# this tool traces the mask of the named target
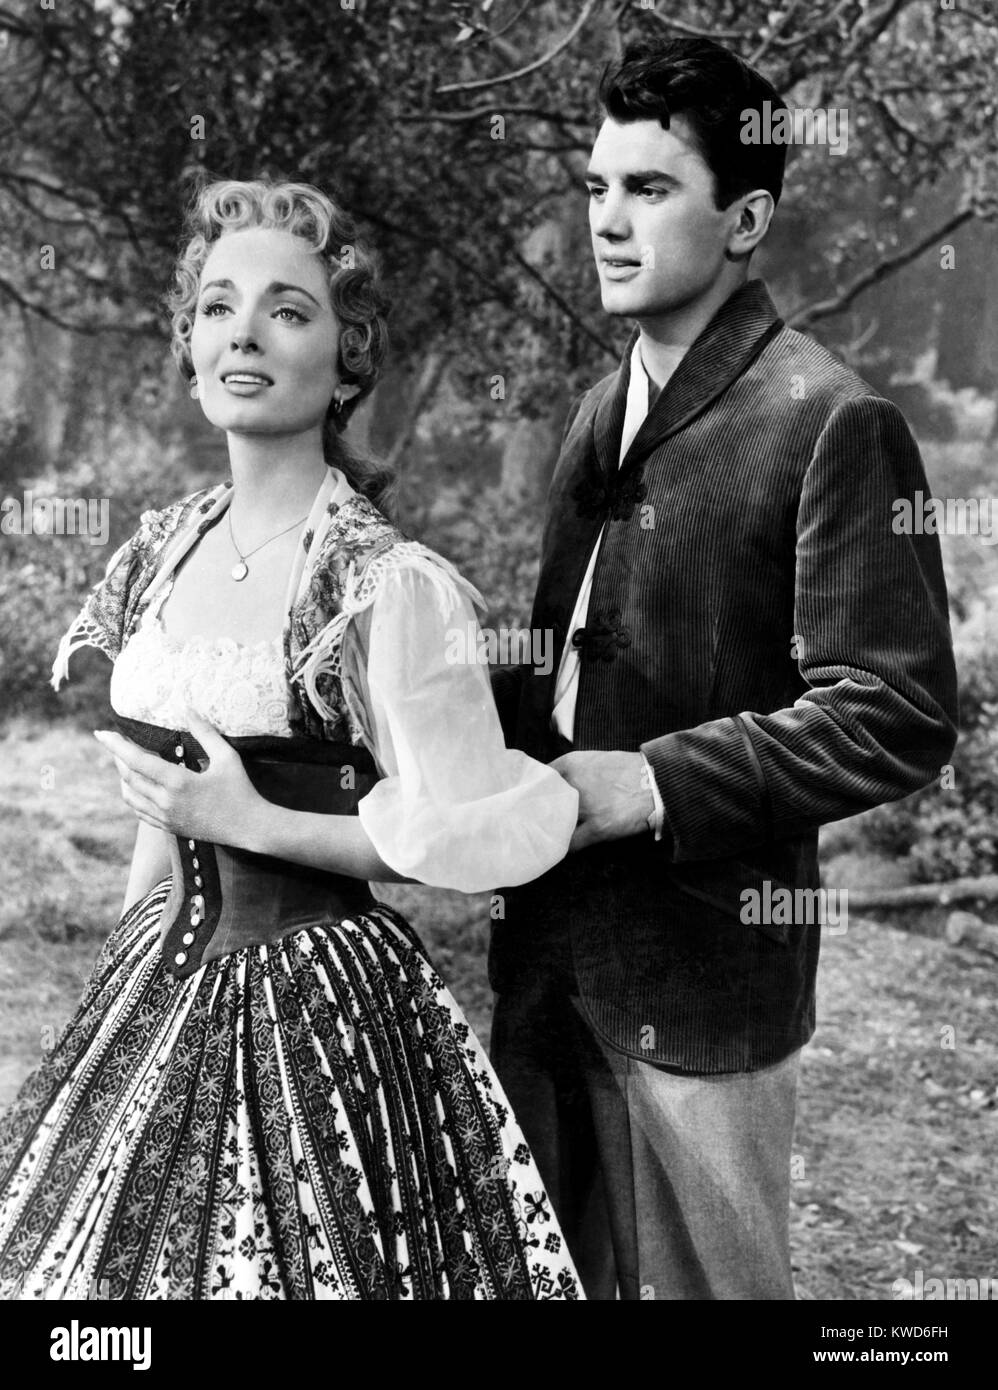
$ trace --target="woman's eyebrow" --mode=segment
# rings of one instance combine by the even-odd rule
[[[287,283],[273,282],[268,288],[268,293],[274,294],[278,294],[292,291],[301,294],[312,301],[317,307],[321,307],[319,301],[309,292],[302,287]]]
[[[312,301],[316,306],[322,308],[318,300],[309,292],[302,287],[288,283],[278,282],[272,282],[267,288],[266,293],[271,295],[285,293],[291,291],[301,294]],[[218,279],[206,283],[201,287],[202,291],[215,287],[230,290],[236,289],[233,283],[230,279]]]

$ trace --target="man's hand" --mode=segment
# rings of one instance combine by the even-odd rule
[[[648,831],[648,819],[655,807],[644,758],[637,752],[611,751],[574,751],[555,759],[551,766],[579,792],[579,821],[569,849],[575,851],[594,843],[621,838]]]

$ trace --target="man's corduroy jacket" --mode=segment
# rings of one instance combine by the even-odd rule
[[[811,339],[783,325],[761,280],[752,280],[733,294],[682,359],[617,468],[631,345],[619,369],[583,395],[573,408],[551,486],[532,627],[554,633],[554,669],[547,675],[525,666],[497,675],[494,688],[509,743],[547,762],[567,748],[550,725],[556,672],[567,639],[581,650],[573,748],[645,751],[665,807],[665,834],[659,843],[648,833],[583,849],[531,885],[503,891],[505,917],[494,924],[489,973],[496,991],[513,990],[546,970],[579,995],[594,1029],[619,1050],[690,1073],[749,1071],[777,1062],[813,1033],[820,927],[808,924],[808,896],[801,896],[793,922],[764,919],[774,890],[818,888],[817,827],[908,794],[937,778],[955,743],[958,698],[938,538],[896,532],[894,501],[929,491],[917,446],[899,410]],[[604,523],[586,628],[567,632],[589,556]],[[746,889],[758,893],[759,914],[747,910]]]

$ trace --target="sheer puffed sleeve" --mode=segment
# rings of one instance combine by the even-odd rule
[[[385,777],[359,803],[360,821],[382,859],[399,873],[429,885],[471,892],[526,883],[565,857],[577,818],[578,794],[552,769],[505,745],[485,665],[477,661],[479,628],[471,601],[455,579],[427,558],[418,563],[407,561],[386,571],[375,601],[352,619],[343,636],[342,668],[345,690]]]

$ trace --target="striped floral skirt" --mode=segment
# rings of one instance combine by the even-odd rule
[[[158,927],[169,879],[129,910],[106,943],[74,1017],[0,1124],[0,1292],[5,1298],[468,1300],[574,1300],[584,1296],[536,1168],[490,1063],[405,919],[383,904],[351,920],[305,926],[273,944],[242,948],[179,982],[162,969]]]

